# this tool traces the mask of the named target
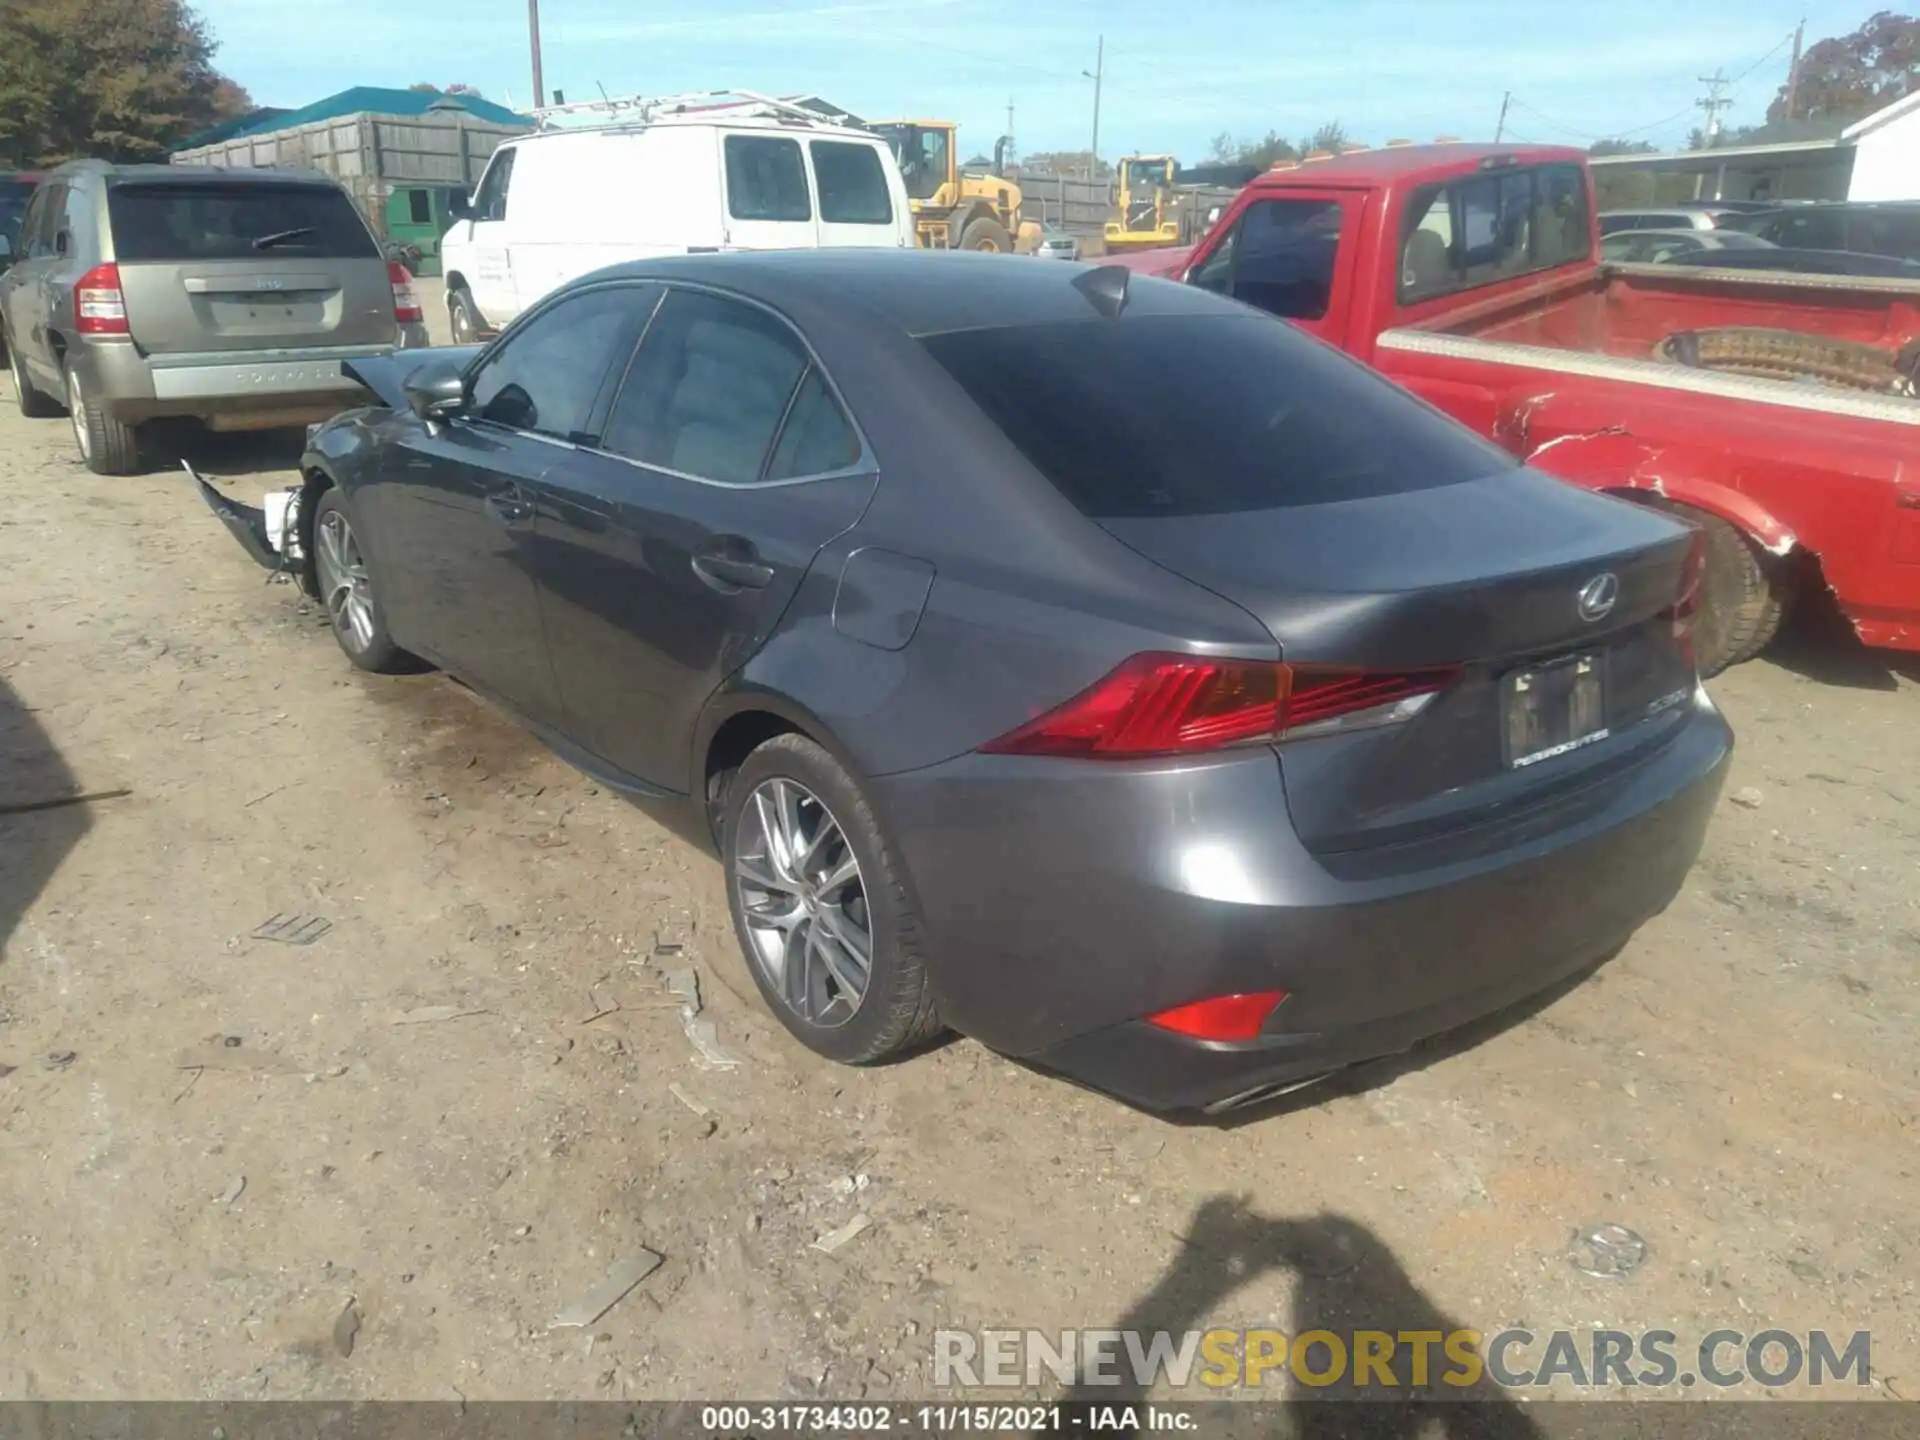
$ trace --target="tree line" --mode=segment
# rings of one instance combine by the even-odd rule
[[[163,159],[170,148],[209,127],[254,108],[246,90],[213,67],[215,44],[204,20],[181,0],[0,0],[0,169],[39,169],[82,155],[137,162]]]

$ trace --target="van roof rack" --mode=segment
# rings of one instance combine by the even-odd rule
[[[661,118],[725,111],[762,115],[820,125],[847,126],[856,124],[849,115],[746,90],[726,89],[661,96],[603,96],[595,99],[538,107],[531,112],[539,128],[548,129],[559,116],[601,115],[611,123],[649,123]]]

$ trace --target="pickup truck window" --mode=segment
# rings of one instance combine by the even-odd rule
[[[1415,191],[1403,216],[1399,300],[1413,303],[1589,258],[1590,225],[1584,176],[1577,165],[1556,165],[1494,171]]]
[[[1238,513],[1355,500],[1471,481],[1516,467],[1514,458],[1409,397],[1374,372],[1284,324],[1252,313],[1224,311],[963,330],[923,337],[921,343],[1032,465],[1084,514],[1095,519]]]
[[[1316,321],[1327,313],[1343,221],[1341,207],[1332,200],[1281,199],[1254,203],[1243,212],[1235,227],[1192,279],[1197,286],[1241,300],[1282,318]]]

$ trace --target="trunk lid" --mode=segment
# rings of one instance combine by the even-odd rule
[[[1390,673],[1458,666],[1447,686],[1409,721],[1278,746],[1294,825],[1309,846],[1328,853],[1431,838],[1598,779],[1668,731],[1684,709],[1695,679],[1670,621],[1690,540],[1685,528],[1653,512],[1517,469],[1456,485],[1264,511],[1098,521],[1131,549],[1243,606],[1268,626],[1290,664]],[[1565,736],[1526,730],[1515,687],[1562,685],[1576,662],[1596,676],[1584,710]],[[1598,583],[1592,599],[1612,598],[1602,615],[1583,614],[1581,592]]]
[[[392,288],[385,258],[345,193],[333,186],[252,181],[124,182],[108,190],[115,259],[133,340],[146,354],[218,353],[391,343],[397,337]]]

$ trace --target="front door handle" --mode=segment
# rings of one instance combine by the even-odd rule
[[[509,485],[488,495],[485,501],[485,508],[495,520],[506,525],[522,524],[532,516],[533,508],[518,487]]]
[[[709,541],[693,554],[690,566],[702,581],[722,593],[731,593],[743,589],[762,589],[774,579],[774,568],[764,562],[751,542],[740,536],[719,536]]]

